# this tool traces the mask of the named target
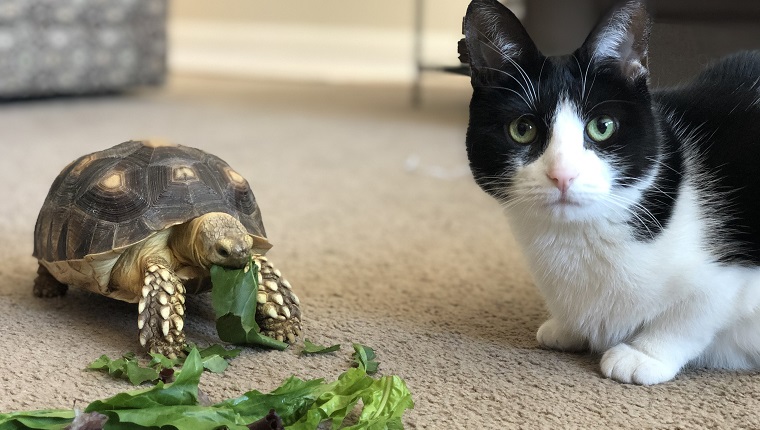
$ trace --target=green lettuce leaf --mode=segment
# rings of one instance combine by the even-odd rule
[[[314,344],[308,339],[304,339],[304,348],[301,352],[301,354],[322,354],[334,352],[340,350],[341,346],[340,344],[333,345],[328,347],[323,346]]]
[[[363,430],[404,429],[400,418],[406,410],[414,407],[411,394],[402,379],[394,376],[389,376],[376,380],[368,375],[363,368],[349,369],[341,375],[335,383],[322,385],[321,393],[314,403],[299,420],[286,428],[290,430],[315,430],[320,423],[330,421],[333,429],[343,428],[355,430]],[[347,427],[343,427],[343,423],[346,417],[361,400],[364,406],[359,421],[354,425]]]
[[[376,355],[373,349],[369,347],[356,343],[352,345],[355,351],[352,355],[357,366],[358,367],[364,369],[369,375],[378,372],[379,362],[375,360]]]
[[[280,350],[286,349],[288,344],[260,334],[260,329],[255,319],[258,288],[256,265],[251,263],[245,269],[233,270],[226,269],[219,266],[212,266],[210,270],[212,285],[212,303],[217,319],[216,324],[219,337],[223,340],[234,344],[247,345],[257,345]]]
[[[239,414],[245,421],[252,422],[266,415],[270,409],[274,409],[282,418],[286,424],[296,421],[314,402],[321,393],[325,385],[322,379],[304,381],[294,376],[287,379],[280,387],[267,394],[254,390],[248,392],[240,397],[222,402],[213,407],[229,408]]]
[[[229,365],[227,359],[236,358],[242,350],[238,349],[227,350],[223,346],[216,344],[218,345],[212,345],[204,349],[200,349],[199,352],[204,369],[214,373],[222,373]]]
[[[150,353],[151,359],[147,366],[141,366],[134,353],[128,353],[121,358],[113,360],[107,356],[103,355],[88,365],[87,369],[103,371],[117,378],[127,379],[134,385],[139,385],[145,382],[158,382],[161,370],[173,368],[184,363],[185,358],[180,357],[171,359],[157,353]],[[240,349],[227,350],[222,345],[212,345],[206,348],[198,350],[204,369],[216,373],[222,373],[228,366],[226,359],[236,357],[241,353]],[[186,349],[187,353],[198,348],[193,345]]]
[[[248,430],[246,424],[233,410],[199,406],[183,405],[185,406],[165,406],[148,409],[128,409],[109,412],[109,420],[104,428],[108,430],[157,429],[161,428],[184,430],[210,430],[227,428],[233,430]]]
[[[401,418],[405,410],[413,408],[414,403],[410,392],[403,381],[399,377],[395,376],[386,376],[374,382],[365,392],[362,397],[363,409],[357,424],[346,428],[351,430],[368,429],[403,429]]]
[[[168,384],[159,381],[155,387],[118,394],[110,398],[93,402],[86,408],[84,412],[99,412],[109,416],[108,411],[123,409],[144,409],[161,406],[198,405],[198,386],[203,368],[199,352],[194,349],[188,356],[182,368],[178,373],[174,383]]]
[[[87,369],[103,371],[108,373],[115,378],[127,379],[134,385],[139,385],[148,381],[156,381],[159,377],[159,369],[152,367],[141,367],[133,354],[127,354],[121,358],[113,360],[105,355],[103,355],[88,365]]]
[[[319,424],[324,421],[331,421],[333,428],[339,428],[345,418],[353,409],[361,398],[362,393],[372,384],[372,378],[368,377],[363,369],[350,369],[339,376],[338,380],[323,387],[320,395],[304,416],[289,429],[298,430],[305,430],[316,429]]]
[[[44,410],[42,411],[17,412],[6,414],[0,414],[0,430],[32,429],[39,430],[62,430],[74,420],[75,412],[72,410]]]
[[[184,358],[180,357],[175,358],[171,359],[159,353],[149,353],[152,358],[148,365],[150,367],[155,368],[159,370],[161,369],[172,368],[178,365],[180,365],[184,362]],[[190,352],[191,348],[185,351]]]

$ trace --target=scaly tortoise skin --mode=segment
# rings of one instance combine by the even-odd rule
[[[38,298],[64,295],[69,284],[113,298],[138,304],[139,342],[150,351],[172,356],[180,354],[185,344],[183,331],[186,294],[207,291],[211,288],[208,269],[215,264],[230,268],[242,268],[252,257],[260,269],[256,317],[263,334],[292,343],[301,331],[301,316],[298,299],[290,285],[263,255],[271,246],[266,237],[259,208],[247,181],[220,158],[197,149],[155,141],[128,141],[108,149],[83,156],[66,166],[53,183],[40,212],[35,228],[34,255],[39,261],[38,274],[32,291]]]

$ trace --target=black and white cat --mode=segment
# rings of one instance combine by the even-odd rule
[[[653,384],[669,381],[685,366],[737,369],[760,369],[760,51],[737,54],[712,65],[690,83],[674,89],[653,92],[648,85],[647,53],[650,22],[642,1],[630,1],[614,9],[571,56],[545,57],[540,53],[516,17],[496,0],[474,0],[468,8],[460,51],[471,66],[473,91],[466,148],[476,182],[503,205],[536,283],[545,298],[551,317],[538,329],[537,340],[544,347],[561,350],[590,350],[603,353],[601,367],[603,375],[626,383]]]

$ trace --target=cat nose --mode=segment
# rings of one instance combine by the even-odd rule
[[[566,193],[574,180],[579,176],[579,172],[577,170],[564,168],[555,168],[547,172],[547,176],[553,183],[561,192],[562,194]]]

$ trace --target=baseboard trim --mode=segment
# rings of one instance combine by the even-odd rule
[[[335,27],[322,26],[223,22],[175,19],[169,23],[170,48],[169,53],[169,67],[173,72],[224,76],[334,82],[410,82],[417,76],[414,55],[414,35],[413,30]],[[458,35],[426,32],[423,41],[424,63],[455,65]]]

